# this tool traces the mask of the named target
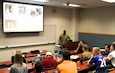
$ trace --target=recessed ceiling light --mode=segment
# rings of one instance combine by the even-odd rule
[[[80,5],[74,4],[61,4],[65,6],[76,7],[80,7]]]
[[[33,1],[44,2],[49,2],[49,0],[31,0]]]
[[[115,3],[115,0],[102,0],[102,1],[110,3]]]

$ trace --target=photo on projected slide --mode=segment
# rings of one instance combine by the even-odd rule
[[[6,4],[5,9],[6,13],[13,13],[13,5]]]
[[[14,16],[14,6],[12,5],[6,4],[5,7],[5,13],[6,17],[5,15],[6,19],[14,18],[13,14]]]
[[[6,23],[5,26],[6,29],[12,29],[16,28],[16,22],[17,24],[16,20],[5,20]]]
[[[36,8],[36,16],[43,14],[42,13],[40,8]]]
[[[30,16],[35,17],[36,17],[42,14],[41,8],[31,8],[30,15]]]
[[[26,7],[24,6],[18,6],[18,13],[23,15],[24,14],[26,13]]]

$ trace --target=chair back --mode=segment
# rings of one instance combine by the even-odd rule
[[[108,73],[108,68],[106,67],[102,67],[104,68],[98,68],[96,71],[96,73]]]
[[[4,64],[0,64],[0,68],[5,68],[7,66]]]

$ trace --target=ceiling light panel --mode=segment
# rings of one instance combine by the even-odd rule
[[[115,3],[115,0],[102,0],[102,1],[110,3]]]

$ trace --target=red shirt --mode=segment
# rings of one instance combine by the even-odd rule
[[[58,64],[58,62],[54,59],[50,57],[48,57],[42,60],[43,64],[43,67],[46,68],[56,68],[56,67]]]

